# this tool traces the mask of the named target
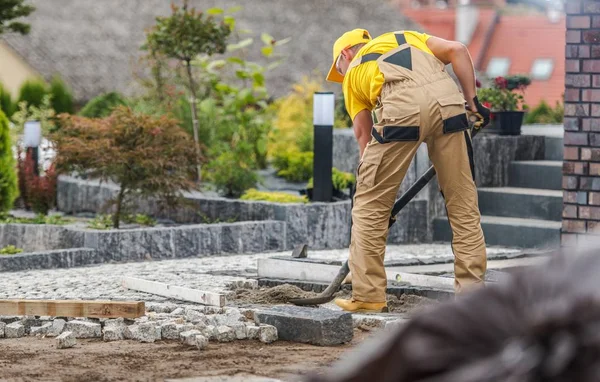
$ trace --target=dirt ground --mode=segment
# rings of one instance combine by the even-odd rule
[[[184,378],[223,375],[256,375],[289,380],[307,372],[321,369],[329,365],[343,353],[363,341],[367,334],[357,330],[352,343],[335,347],[323,347],[280,341],[267,345],[257,341],[238,341],[231,343],[210,343],[207,349],[200,351],[195,348],[182,345],[175,341],[161,341],[151,344],[146,344],[133,341],[104,342],[100,340],[79,340],[75,348],[58,350],[55,345],[55,339],[30,337],[18,339],[0,339],[0,381],[60,381],[68,382],[149,381],[162,381],[166,378]]]
[[[251,289],[244,289],[240,288],[234,290],[234,301],[237,303],[262,304],[283,304],[293,298],[310,298],[318,295],[313,292],[307,292],[295,286],[288,284],[284,284],[279,286],[269,288]],[[388,308],[391,313],[409,313],[413,314],[418,312],[425,308],[430,307],[438,301],[415,295],[401,295],[399,298],[393,295],[387,294]],[[351,292],[347,291],[339,291],[335,297],[346,298],[351,298]]]

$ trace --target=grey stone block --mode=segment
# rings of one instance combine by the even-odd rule
[[[271,343],[277,341],[278,337],[278,331],[276,327],[275,326],[267,325],[261,325],[259,329],[259,340],[264,343]]]
[[[214,325],[208,325],[201,331],[204,336],[211,341],[215,340],[217,339],[217,335],[216,328]]]
[[[233,329],[227,326],[221,325],[216,328],[216,337],[217,341],[222,342],[230,342],[235,340],[236,338],[236,334]]]
[[[180,338],[183,343],[190,346],[194,346],[196,345],[196,341],[195,337],[198,335],[202,335],[202,333],[198,330],[188,330],[190,331],[181,332],[180,334]]]
[[[157,339],[160,340],[160,337],[157,338],[156,324],[151,322],[145,322],[147,323],[142,323],[138,325],[137,330],[133,334],[135,340],[146,343],[154,343]]]
[[[0,322],[0,338],[4,338],[5,336],[5,328],[7,324],[3,322]]]
[[[171,314],[173,316],[183,316],[185,314],[185,310],[183,308],[179,307],[172,311]]]
[[[45,269],[68,268],[93,264],[101,263],[102,259],[96,251],[92,249],[78,248],[80,249],[71,249],[57,250],[38,252],[24,253],[8,256],[4,256],[0,257],[0,272],[11,271],[9,272],[34,269]]]
[[[48,322],[38,327],[31,327],[30,330],[30,335],[33,336],[37,336],[46,335],[48,331],[52,326],[52,322]]]
[[[126,326],[121,326],[116,325],[112,326],[108,326],[103,329],[103,341],[107,342],[112,341],[117,341],[125,339],[125,337],[124,333]]]
[[[5,326],[5,337],[8,338],[19,338],[24,336],[25,334],[25,327],[19,322],[14,322]]]
[[[51,337],[55,337],[61,334],[63,331],[66,325],[66,321],[63,319],[54,319],[52,323],[52,325],[48,330],[46,334]]]
[[[6,324],[9,324],[14,322],[21,321],[22,317],[18,316],[0,316],[0,322],[2,322]]]
[[[86,321],[75,320],[67,322],[65,330],[72,333],[77,338],[99,338],[102,336],[101,325],[98,323],[94,323]]]
[[[197,335],[193,338],[195,338],[196,346],[199,350],[202,350],[209,346],[208,345],[209,341],[208,340],[205,336],[201,335]]]
[[[259,339],[260,329],[260,327],[256,325],[252,324],[248,324],[246,325],[247,337],[249,339]]]
[[[60,349],[64,349],[74,347],[76,344],[76,337],[74,333],[67,331],[58,336],[56,340],[57,342],[57,348]]]
[[[180,334],[183,328],[183,325],[174,323],[175,322],[169,322],[161,325],[161,337],[164,339],[177,340],[180,338]]]
[[[236,339],[241,340],[246,339],[247,337],[247,328],[245,324],[243,323],[239,323],[241,324],[236,324],[231,326],[231,328],[234,332],[235,336]]]
[[[349,313],[333,311],[325,309],[298,307],[292,306],[277,306],[267,310],[263,310],[256,312],[255,317],[260,324],[265,324],[272,325],[276,327],[280,339],[326,346],[342,344],[351,341],[353,336],[353,327],[352,318]]]

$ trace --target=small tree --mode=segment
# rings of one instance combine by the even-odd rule
[[[0,214],[8,212],[13,206],[13,204],[18,195],[18,187],[17,182],[16,167],[12,149],[8,120],[3,112],[0,110]]]
[[[24,4],[24,0],[0,0],[0,35],[5,32],[10,31],[23,34],[28,34],[30,30],[30,25],[22,22],[8,22],[11,20],[27,16],[35,10],[33,6]]]
[[[50,86],[50,94],[52,95],[51,104],[56,114],[66,113],[73,114],[74,110],[74,105],[72,92],[62,79],[58,76],[54,76],[51,81]]]
[[[21,85],[19,94],[18,103],[25,102],[30,106],[41,107],[44,97],[49,94],[48,84],[42,79],[34,78],[36,79],[30,79],[26,81]]]
[[[120,186],[116,199],[112,201],[116,205],[113,220],[113,227],[118,229],[120,219],[126,207],[126,198],[136,195],[140,197],[157,197],[161,204],[173,206],[180,200],[179,192],[191,190],[194,184],[189,179],[197,164],[195,150],[188,143],[188,135],[178,125],[178,121],[167,117],[157,117],[134,113],[130,108],[121,106],[116,109],[111,116],[103,119],[92,119],[64,114],[60,116],[61,128],[52,137],[57,149],[57,172],[86,172],[88,176],[105,181],[109,180]]]
[[[192,74],[192,61],[200,54],[212,55],[218,53],[225,53],[227,46],[226,42],[231,32],[230,26],[223,21],[217,22],[212,15],[206,15],[202,12],[198,12],[193,8],[188,10],[188,0],[183,0],[183,7],[179,8],[172,3],[172,13],[170,17],[157,17],[155,26],[147,36],[147,43],[145,48],[153,52],[164,55],[170,58],[179,60],[185,65],[187,76],[193,124],[193,131],[197,157],[201,156],[198,132],[198,118],[196,104],[197,97],[196,84]],[[201,180],[201,171],[198,160],[198,180]]]

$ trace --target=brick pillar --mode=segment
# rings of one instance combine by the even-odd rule
[[[567,20],[566,43],[566,57],[564,141],[563,186],[563,218],[561,240],[563,246],[571,246],[577,243],[586,243],[592,234],[600,234],[600,1],[580,0],[568,0],[566,4]]]

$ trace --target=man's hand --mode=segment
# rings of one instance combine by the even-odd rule
[[[474,124],[474,128],[477,130],[482,128],[488,125],[490,121],[490,115],[491,113],[489,109],[480,103],[476,95],[473,99],[474,106],[469,107],[467,110],[470,119]],[[471,119],[474,118],[475,120]]]
[[[369,110],[364,109],[357,114],[353,121],[353,126],[356,139],[359,146],[360,154],[360,158],[362,158],[364,150],[371,139],[371,130],[373,126],[373,122],[371,114]]]

